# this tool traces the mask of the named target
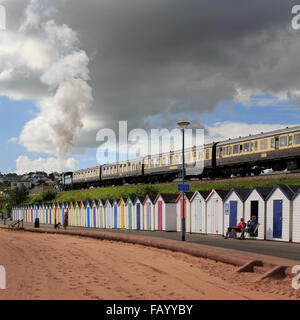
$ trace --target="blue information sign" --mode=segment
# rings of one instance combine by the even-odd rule
[[[178,191],[182,191],[187,192],[191,189],[189,187],[191,186],[184,184],[179,184],[178,187]]]

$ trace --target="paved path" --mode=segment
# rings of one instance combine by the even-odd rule
[[[236,250],[264,255],[297,261],[300,261],[300,244],[273,241],[253,240],[244,240],[224,239],[220,236],[216,236],[195,234],[186,234],[186,242],[198,243],[203,245]],[[142,231],[134,230],[106,229],[85,228],[73,227],[68,227],[69,231],[71,229],[93,231],[110,232],[156,237],[176,240],[181,241],[181,234],[177,232]],[[53,229],[53,226],[45,225],[41,225],[40,228],[49,228]],[[25,226],[32,227],[34,223],[26,223]]]

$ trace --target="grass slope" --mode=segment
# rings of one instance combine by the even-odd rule
[[[167,185],[168,184],[158,185],[143,185],[129,186],[111,187],[81,190],[76,190],[58,193],[57,198],[57,202],[70,202],[92,200],[102,199],[126,198],[129,196],[137,195],[141,197],[145,196],[146,194],[155,195],[159,192],[164,193],[178,193],[177,188],[177,184]],[[291,178],[273,179],[262,179],[235,181],[237,180],[228,180],[228,182],[197,183],[189,182],[191,191],[200,190],[222,189],[241,188],[251,188],[254,186],[268,186],[272,187],[278,184],[300,185],[300,178]],[[30,203],[35,203],[38,198],[36,197],[31,197]]]

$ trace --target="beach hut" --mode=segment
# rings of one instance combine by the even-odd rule
[[[80,226],[80,222],[81,218],[80,213],[81,212],[80,207],[80,203],[76,202],[74,206],[75,211],[74,222],[74,226]]]
[[[191,208],[190,201],[192,197],[195,194],[192,192],[185,192],[184,199],[184,206],[185,226],[185,231],[187,232],[191,232]],[[183,207],[182,205],[183,201],[182,192],[181,192],[176,200],[176,213],[177,223],[176,221],[177,227],[177,231],[180,232],[182,231],[182,211]]]
[[[249,192],[244,203],[244,211],[245,223],[253,217],[251,216],[255,216],[259,224],[258,230],[257,237],[250,237],[255,239],[265,239],[266,235],[265,229],[266,225],[266,199],[268,195],[269,195],[273,188],[271,187],[253,187]]]
[[[190,198],[191,214],[191,232],[194,233],[202,233],[202,234],[206,233],[207,229],[206,228],[206,199],[209,195],[211,191],[199,191],[197,190],[193,195],[191,199]]]
[[[113,200],[107,199],[105,203],[104,209],[105,216],[106,228],[110,229],[113,228],[113,210],[112,206]]]
[[[64,224],[65,212],[66,211],[65,208],[66,210],[65,204],[63,201],[61,204],[61,224]]]
[[[249,189],[232,188],[228,193],[224,199],[224,226],[223,233],[226,234],[228,227],[233,227],[237,225],[241,218],[244,218],[244,203],[250,190],[251,189]]]
[[[99,220],[98,223],[98,228],[106,228],[105,216],[104,211],[105,201],[99,200],[97,204],[97,215]]]
[[[230,191],[226,190],[219,190],[213,189],[208,196],[206,200],[206,211],[207,225],[206,223],[207,230],[207,234],[215,234],[222,235],[223,233],[224,204],[223,201],[228,193]]]
[[[74,206],[72,202],[71,201],[68,205],[69,211],[69,217],[68,215],[69,219],[68,222],[69,226],[73,226],[74,212]]]
[[[128,229],[133,229],[133,214],[134,198],[130,196],[129,196],[126,201],[125,206],[125,228]]]
[[[294,195],[292,199],[293,200],[292,217],[292,223],[292,242],[300,243],[300,186],[298,186],[298,188]]]
[[[134,201],[133,212],[133,229],[140,230],[144,229],[143,228],[143,213],[142,200],[137,196]]]
[[[125,229],[125,202],[123,198],[120,198],[119,202],[118,203],[118,228]]]
[[[90,204],[91,209],[90,210],[90,216],[91,214],[90,221],[90,227],[93,228],[97,228],[97,224],[99,219],[97,215],[98,215],[97,208],[97,203],[94,199]]]
[[[89,201],[86,201],[85,204],[85,227],[90,228],[91,226],[91,218],[92,214],[91,205]]]
[[[81,201],[79,207],[80,218],[79,225],[81,227],[85,227],[86,221],[86,209],[83,201]]]
[[[178,198],[178,194],[167,194],[163,193],[163,194],[159,193],[156,197],[154,201],[155,207],[155,230],[162,231],[176,231],[177,229],[177,222],[176,205],[176,201]]]
[[[143,229],[146,230],[150,231],[151,230],[155,230],[155,211],[154,200],[151,196],[147,194],[144,199],[143,202],[143,218],[144,224]]]
[[[116,229],[119,228],[118,213],[118,207],[119,199],[114,199],[112,202],[112,211],[113,215],[112,224],[112,228]]]
[[[291,187],[287,185],[276,185],[269,194],[266,199],[267,203],[267,208],[266,231],[266,240],[288,241],[292,241],[292,234],[290,226],[290,222],[292,222],[292,199],[296,191]]]

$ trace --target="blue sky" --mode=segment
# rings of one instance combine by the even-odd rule
[[[34,101],[14,101],[4,97],[0,97],[0,140],[1,154],[0,171],[5,173],[16,171],[16,159],[20,156],[26,156],[32,159],[42,157],[46,158],[50,156],[56,156],[45,153],[40,153],[28,152],[19,142],[11,138],[18,138],[25,124],[36,117],[37,109]],[[225,102],[218,105],[214,112],[206,112],[201,115],[193,115],[201,118],[203,124],[208,127],[214,127],[217,122],[218,126],[228,122],[234,123],[253,124],[268,124],[272,125],[277,124],[283,126],[287,124],[292,125],[298,125],[300,122],[300,111],[291,102],[280,102],[273,106],[250,106],[239,103],[232,105],[232,106]],[[96,165],[96,149],[87,149],[84,155],[78,156],[73,156],[78,162],[78,167],[83,168]],[[262,102],[270,95],[260,96]],[[246,131],[239,134],[248,134]]]

